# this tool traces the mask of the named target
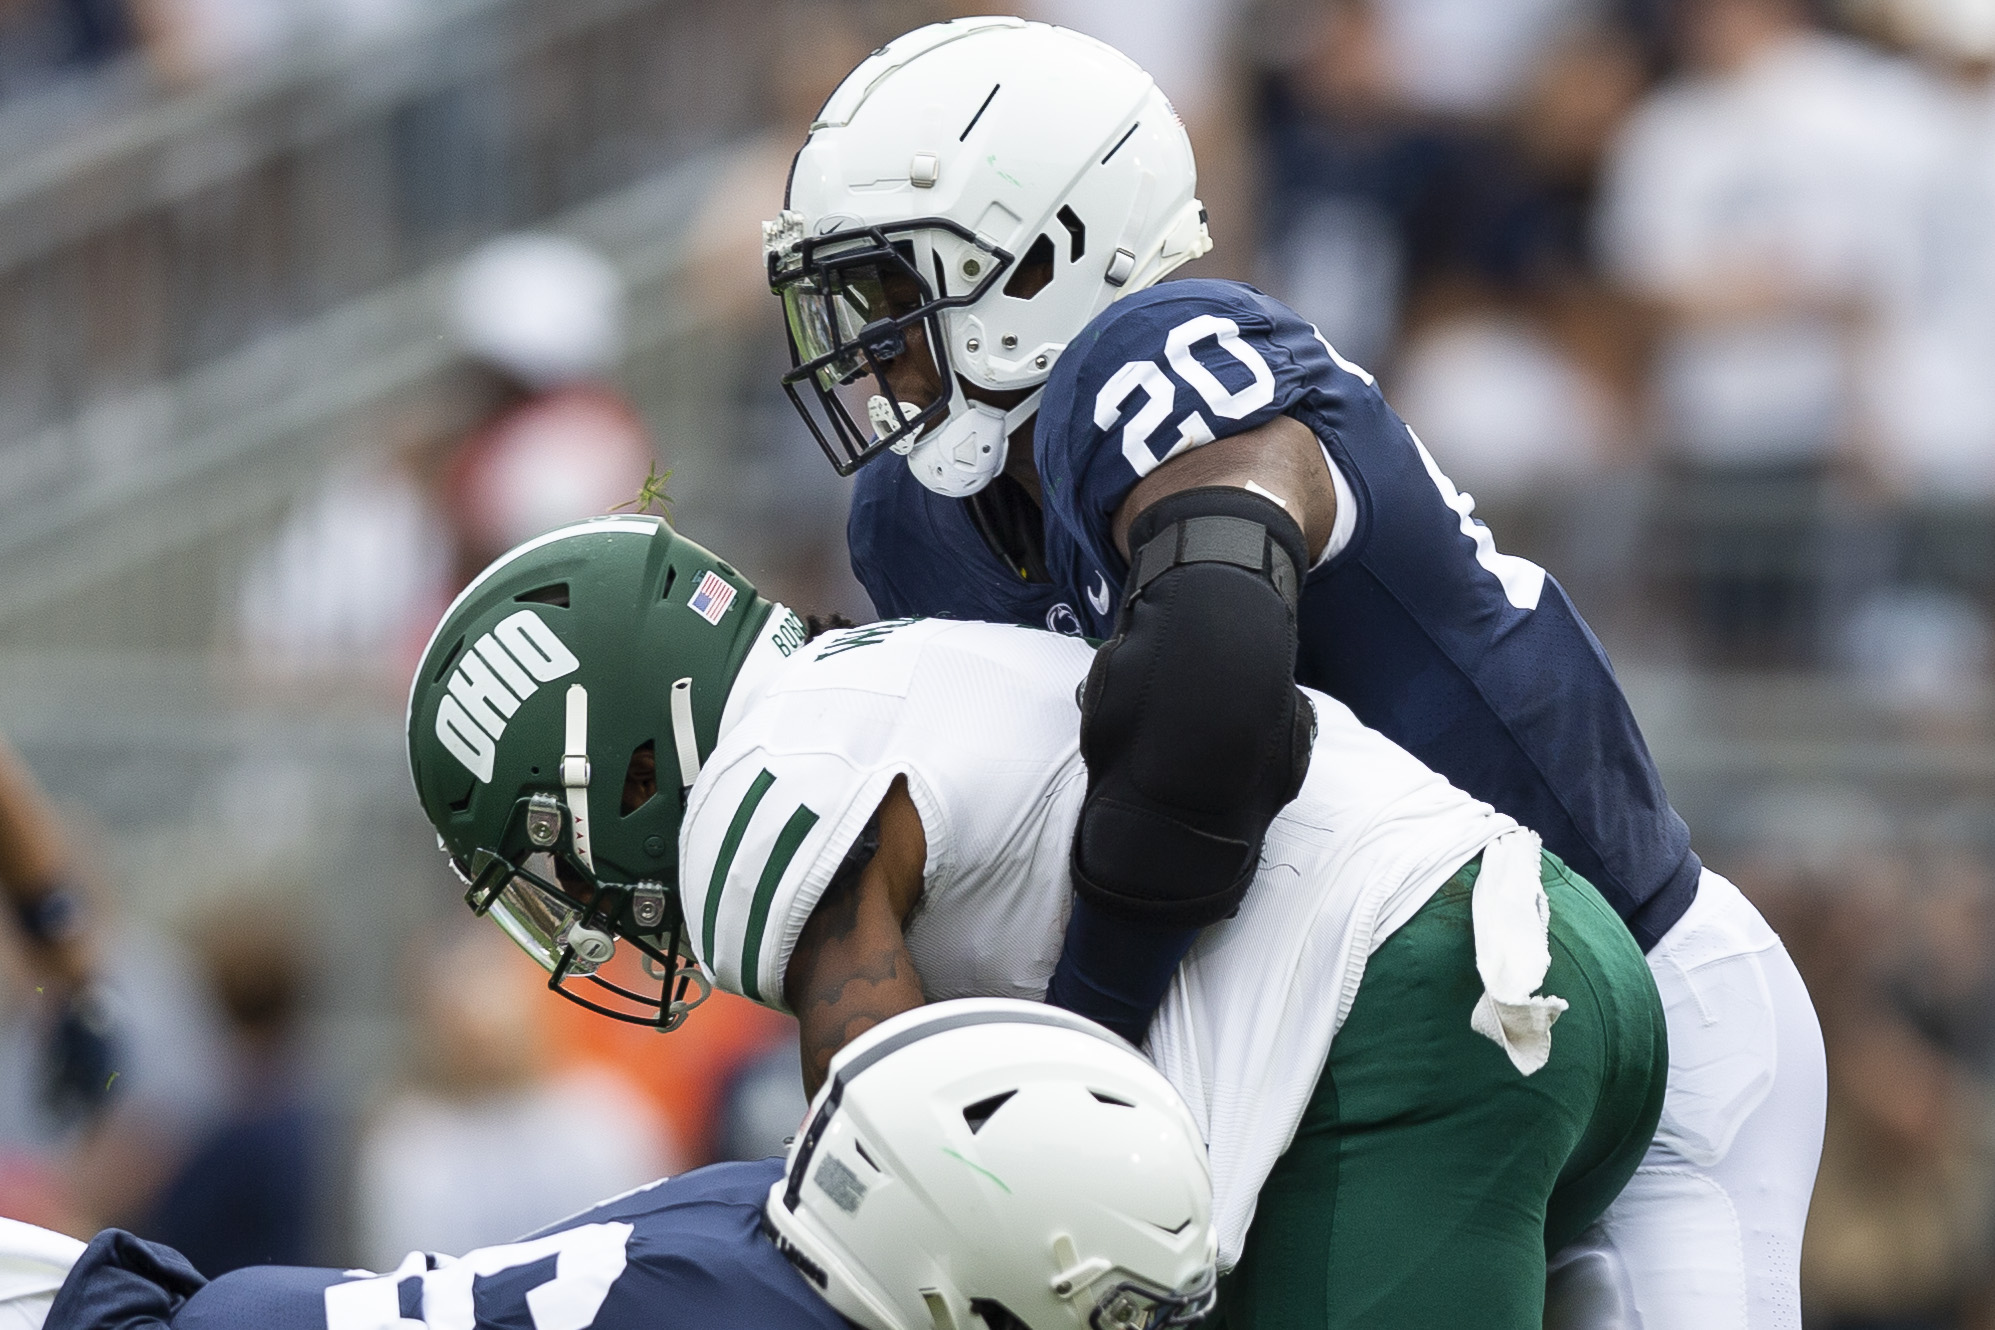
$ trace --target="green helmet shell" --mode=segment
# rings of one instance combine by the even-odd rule
[[[734,569],[654,516],[613,516],[570,525],[525,543],[494,562],[452,603],[426,649],[411,688],[407,717],[410,766],[419,799],[450,859],[473,886],[467,899],[480,914],[489,908],[515,940],[553,973],[557,989],[570,977],[590,975],[614,948],[611,935],[633,941],[672,978],[678,935],[677,844],[685,802],[680,772],[694,769],[714,747],[728,692],[774,608]],[[665,998],[639,1000],[656,1009],[634,1018],[577,998],[596,1010],[669,1028]]]

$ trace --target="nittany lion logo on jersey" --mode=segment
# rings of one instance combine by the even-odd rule
[[[520,610],[474,641],[460,656],[435,717],[435,732],[440,741],[482,784],[491,782],[497,744],[509,719],[539,687],[579,670],[579,660],[533,610]]]

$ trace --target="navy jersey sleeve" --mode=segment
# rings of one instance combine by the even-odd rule
[[[44,1330],[163,1330],[183,1307],[204,1288],[206,1281],[180,1253],[164,1245],[147,1242],[121,1229],[107,1229],[97,1234],[71,1268],[44,1321]]]
[[[862,468],[856,478],[848,524],[848,542],[852,569],[882,618],[942,617],[1012,623],[1058,631],[1078,631],[1054,586],[1031,582],[992,551],[974,525],[967,502],[934,494],[916,479],[900,457],[888,455]]]
[[[1158,466],[1194,447],[1262,426],[1279,414],[1297,414],[1311,400],[1345,399],[1361,407],[1377,400],[1368,374],[1338,358],[1314,327],[1283,306],[1242,283],[1205,280],[1168,282],[1119,301],[1098,317],[1063,354],[1049,380],[1035,432],[1035,457],[1045,491],[1053,579],[1091,587],[1097,572],[1117,594],[1095,598],[1117,604],[1125,564],[1112,545],[1113,516],[1136,484]],[[1099,608],[1091,631],[1100,631],[1112,616]],[[1062,549],[1056,531],[1074,548]]]
[[[419,1255],[387,1274],[270,1266],[231,1271],[193,1295],[171,1320],[172,1330],[393,1330],[410,1324],[500,1330],[850,1330],[847,1324],[759,1230],[763,1203],[783,1171],[780,1158],[747,1163],[716,1165],[625,1195],[513,1243],[480,1249],[453,1261],[431,1261]],[[79,1323],[59,1330],[90,1330]]]
[[[1054,582],[1072,596],[1088,634],[1112,633],[1127,567],[1110,540],[1114,515],[1140,478],[1175,455],[1285,414],[1310,427],[1343,478],[1353,510],[1351,537],[1333,558],[1308,574],[1299,611],[1297,680],[1335,696],[1359,717],[1461,787],[1539,832],[1550,849],[1593,882],[1647,949],[1693,900],[1701,869],[1602,648],[1558,584],[1536,565],[1500,550],[1472,506],[1382,397],[1371,375],[1340,357],[1308,322],[1278,302],[1238,283],[1190,280],[1164,284],[1114,303],[1066,350],[1048,382],[1034,442],[1047,504],[1046,561]]]

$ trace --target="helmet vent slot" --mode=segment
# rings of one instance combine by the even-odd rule
[[[1050,237],[1042,233],[1025,253],[1018,267],[1003,289],[1005,295],[1016,299],[1030,299],[1051,282],[1054,274],[1054,246]]]
[[[1140,121],[1131,126],[1129,130],[1115,144],[1101,160],[1100,164],[1105,166],[1129,139],[1140,126]]]
[[[1133,1102],[1098,1090],[1090,1089],[1091,1096],[1099,1102],[1104,1104],[1125,1107],[1134,1107]]]
[[[641,809],[657,792],[655,741],[648,738],[633,751],[629,760],[623,782],[619,814],[626,817]]]
[[[1002,84],[994,84],[991,90],[959,136],[959,142],[966,141],[969,134],[981,118],[995,97]]]
[[[1070,236],[1070,262],[1076,262],[1082,258],[1085,252],[1085,226],[1069,205],[1063,205],[1056,214],[1056,218],[1066,229]]]
[[[465,645],[465,638],[460,636],[444,655],[440,664],[434,674],[433,682],[440,683],[445,679]]]
[[[676,565],[668,565],[661,593],[660,600],[668,600],[676,581],[677,571]]]
[[[462,798],[449,801],[447,806],[453,814],[462,814],[469,810],[475,786],[466,789]]]
[[[558,582],[518,594],[513,598],[517,602],[528,602],[549,605],[562,608],[569,608],[571,603],[570,598],[569,584],[565,582]]]
[[[855,1137],[853,1143],[855,1150],[864,1162],[876,1172],[884,1174],[884,1171],[866,1150],[862,1142]]]
[[[1025,1322],[995,1300],[978,1298],[971,1300],[971,1310],[989,1330],[1031,1330]]]
[[[1017,1091],[1006,1091],[968,1105],[963,1110],[963,1115],[973,1135],[980,1132],[990,1119]]]

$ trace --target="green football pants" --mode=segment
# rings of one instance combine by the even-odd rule
[[[1546,853],[1541,875],[1550,903],[1550,970],[1540,991],[1571,1003],[1554,1027],[1550,1062],[1527,1079],[1495,1043],[1470,1029],[1470,1015],[1483,989],[1475,967],[1470,899],[1481,858],[1468,864],[1374,954],[1295,1137],[1265,1183],[1239,1266],[1222,1282],[1219,1317],[1228,1330],[1432,1330],[1442,1327],[1536,1330],[1542,1325],[1546,1257],[1580,1234],[1620,1192],[1643,1156],[1658,1123],[1668,1065],[1663,1011],[1647,965],[1624,925],[1587,882]]]

